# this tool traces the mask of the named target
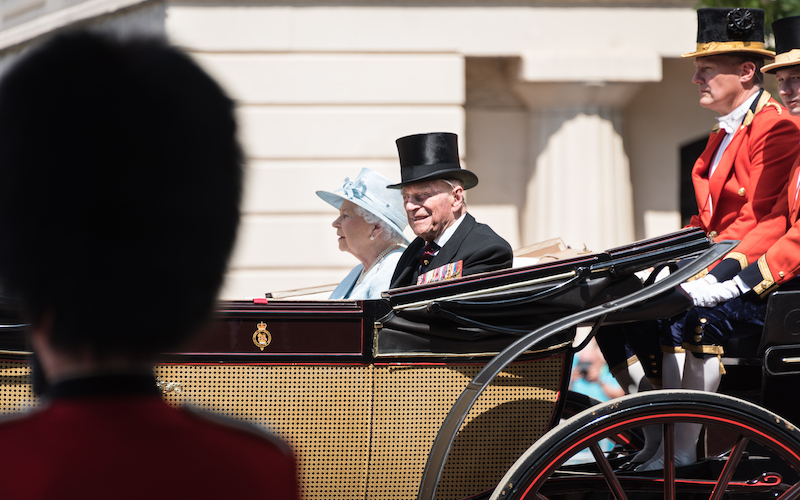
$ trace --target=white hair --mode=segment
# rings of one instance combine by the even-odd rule
[[[463,181],[456,179],[439,179],[450,185],[453,190],[457,186],[461,187],[463,191],[462,204],[465,211],[467,206],[466,199],[466,190],[463,189],[464,185]]]
[[[358,205],[355,205],[354,210],[355,214],[361,217],[369,224],[378,224],[382,229],[383,238],[389,243],[406,244],[406,239],[398,231],[391,227],[386,222],[370,211]]]
[[[456,186],[460,186],[463,190],[464,185],[463,181],[462,181],[458,179],[440,179],[442,180],[451,186],[451,188],[455,188]]]

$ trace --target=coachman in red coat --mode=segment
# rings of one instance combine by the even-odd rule
[[[704,358],[708,361],[721,354],[723,342],[732,336],[758,335],[762,334],[766,314],[767,296],[779,286],[796,289],[800,285],[795,278],[800,271],[800,200],[798,196],[800,189],[800,158],[797,158],[777,202],[767,216],[762,219],[757,230],[741,235],[741,242],[737,249],[726,257],[704,278],[682,285],[691,296],[696,307],[686,315],[682,329],[683,347],[693,355],[687,357],[687,370],[689,360]],[[777,79],[780,96],[792,115],[800,116],[800,55],[800,17],[790,17],[773,22],[777,53],[775,62],[762,68],[763,73],[774,73]],[[712,383],[719,382],[719,371],[705,370],[704,377]],[[741,258],[746,253],[749,259]],[[754,261],[751,255],[758,255]]]
[[[736,251],[728,255],[714,269],[711,273],[719,283],[736,277],[741,291],[752,291],[759,296],[765,297],[780,285],[787,283],[800,273],[800,171],[800,155],[795,161],[788,180],[771,212],[762,222],[763,229],[742,236]],[[763,72],[775,74],[778,82],[779,94],[792,115],[800,116],[800,58],[797,54],[800,49],[800,15],[779,20],[773,23],[778,52],[775,62],[763,68]],[[758,257],[747,266],[738,265],[736,252],[758,253]],[[703,305],[713,305],[714,297],[710,293]],[[764,240],[772,243],[765,247]],[[723,296],[717,302],[724,301]]]
[[[776,240],[771,222],[764,220],[774,207],[787,181],[792,163],[800,153],[800,120],[792,116],[766,92],[761,90],[747,111],[744,119],[734,132],[712,175],[708,176],[715,154],[728,134],[717,125],[711,133],[706,148],[693,167],[692,180],[700,213],[691,218],[689,225],[703,228],[715,241],[730,240],[741,240],[748,235],[753,235],[753,244],[737,248],[735,253],[744,267],[753,262]]]
[[[683,56],[696,59],[693,80],[700,94],[700,105],[720,113],[719,124],[712,132],[705,150],[695,164],[692,177],[698,205],[698,214],[692,218],[690,225],[702,228],[715,240],[748,238],[751,243],[738,246],[724,265],[734,264],[738,271],[756,261],[780,236],[781,222],[770,216],[785,188],[793,162],[800,152],[800,122],[762,90],[762,59],[775,55],[764,48],[764,11],[759,9],[698,9],[698,34],[696,50]],[[684,332],[689,330],[687,316],[682,316],[657,325],[623,326],[599,336],[598,341],[607,353],[610,338],[620,338],[619,329],[630,339],[649,339],[656,335],[654,328],[661,331],[663,357],[648,346],[636,353],[650,371],[648,375],[663,382],[663,387],[715,391],[719,382],[720,365],[715,352],[701,349],[694,355],[686,355],[684,350],[694,350],[684,343]],[[696,459],[695,451],[699,428],[693,424],[676,424],[675,461],[678,466],[692,464]],[[656,448],[659,432],[650,432],[654,439],[650,439],[645,428],[648,443],[644,451],[635,457],[634,462],[641,463],[636,470],[653,470],[663,468],[662,453]],[[714,278],[702,277],[692,283],[708,282]],[[640,390],[649,385],[645,381],[632,389]]]

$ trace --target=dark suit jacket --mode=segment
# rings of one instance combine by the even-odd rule
[[[431,270],[463,259],[462,276],[508,268],[512,266],[513,254],[510,245],[487,225],[478,223],[468,212],[464,219],[453,235],[434,257],[425,271]],[[422,238],[417,237],[408,247],[400,258],[391,281],[391,288],[414,285],[417,281],[419,264],[419,257],[426,242]]]

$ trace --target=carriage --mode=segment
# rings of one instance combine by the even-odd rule
[[[684,391],[654,391],[601,403],[568,391],[573,356],[603,324],[670,317],[689,308],[692,301],[675,286],[733,249],[735,242],[711,243],[700,230],[689,229],[598,253],[386,292],[380,301],[316,301],[263,299],[219,302],[214,323],[178,352],[165,353],[156,368],[156,379],[168,402],[186,403],[272,428],[292,444],[298,456],[304,498],[454,499],[723,498],[800,498],[800,431],[791,423],[800,421],[794,395],[800,373],[800,295],[778,291],[770,297],[765,334],[724,347],[727,373],[719,394]],[[668,459],[665,470],[647,473],[615,472],[615,467],[642,445],[641,426],[662,425],[666,458],[673,452],[673,425],[684,420],[704,424],[700,463],[676,470]],[[25,327],[10,308],[4,311],[0,342],[0,413],[24,410],[38,404],[30,385]],[[693,260],[659,282],[643,282],[633,273],[690,256]],[[154,470],[167,474],[170,466],[154,456]],[[576,327],[592,327],[588,336],[578,341]],[[602,451],[603,439],[615,443],[612,451]],[[578,459],[588,449],[592,460]]]

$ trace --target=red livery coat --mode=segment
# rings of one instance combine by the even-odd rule
[[[716,241],[725,240],[741,240],[750,235],[750,245],[737,247],[736,253],[729,256],[740,261],[740,270],[758,259],[781,236],[775,232],[774,222],[769,226],[762,226],[762,220],[770,214],[786,184],[794,160],[800,153],[800,119],[792,116],[764,91],[756,104],[755,113],[749,111],[723,155],[712,177],[708,179],[708,172],[715,153],[725,135],[724,131],[715,130],[711,134],[706,148],[693,167],[692,178],[700,214],[692,217],[689,226],[700,227]],[[710,193],[713,211],[709,209],[708,201]]]
[[[157,395],[128,395],[119,396],[62,398],[54,400],[41,409],[7,418],[0,425],[0,497],[14,500],[70,498],[91,499],[278,499],[297,500],[297,477],[294,458],[285,444],[264,432],[235,422],[225,423],[208,414],[170,407]]]
[[[789,181],[774,209],[766,221],[774,226],[775,231],[781,235],[758,260],[739,273],[740,278],[760,296],[766,295],[777,286],[797,276],[800,272],[800,205],[798,197],[797,181],[800,174],[800,157],[795,162],[789,177]],[[750,244],[750,237],[741,242]]]

